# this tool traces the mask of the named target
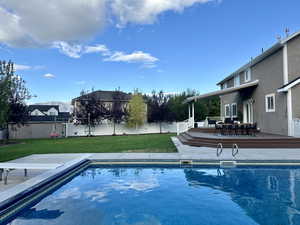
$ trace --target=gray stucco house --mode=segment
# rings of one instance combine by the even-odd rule
[[[190,119],[193,120],[193,102],[199,99],[216,95],[220,96],[221,118],[238,118],[241,122],[256,123],[262,132],[284,135],[295,136],[299,129],[300,105],[300,31],[282,40],[280,40],[270,48],[246,64],[241,67],[218,83],[221,90],[197,96],[195,96],[187,99],[191,107]]]

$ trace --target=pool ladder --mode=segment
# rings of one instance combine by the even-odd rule
[[[239,149],[237,144],[236,143],[232,145],[232,155],[235,159],[235,156],[239,153]],[[218,143],[217,147],[216,152],[217,157],[221,156],[221,155],[223,151],[223,147],[222,143]]]

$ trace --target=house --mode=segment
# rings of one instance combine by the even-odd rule
[[[64,137],[66,133],[66,125],[70,118],[70,112],[60,112],[58,105],[29,105],[28,107],[29,117],[28,121],[22,126],[17,126],[14,124],[9,124],[9,134],[12,139],[24,139],[43,138],[47,138],[55,136],[56,137]]]
[[[30,105],[28,106],[29,118],[29,122],[55,122],[53,121],[60,122],[68,122],[70,118],[70,113],[68,112],[60,112],[59,110],[59,106],[57,105]]]
[[[189,103],[189,121],[193,124],[194,107],[193,102],[199,99],[214,96],[220,96],[221,118],[235,118],[246,123],[256,123],[262,132],[282,135],[295,136],[299,136],[300,99],[300,31],[278,41],[278,42],[255,58],[254,58],[218,83],[220,90],[198,96],[191,97],[185,101]]]

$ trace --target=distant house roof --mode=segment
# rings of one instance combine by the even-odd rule
[[[104,91],[98,90],[100,91],[95,91],[78,97],[73,99],[72,102],[73,105],[74,103],[74,101],[78,100],[83,99],[89,96],[94,96],[98,101],[109,102],[113,102],[114,100],[114,95],[115,91]],[[131,94],[128,94],[124,92],[120,92],[120,97],[122,102],[123,101],[128,102],[131,98]]]
[[[289,41],[300,35],[300,31],[299,31],[278,42],[268,49],[261,54],[256,57],[249,62],[244,65],[234,72],[218,83],[216,84],[219,85],[232,78],[237,74],[244,71],[252,66],[253,66],[260,62],[280,49]]]
[[[29,105],[28,107],[28,111],[31,112],[35,110],[36,109],[37,109],[42,112],[48,111],[49,109],[54,108],[59,112],[59,106],[57,105]]]

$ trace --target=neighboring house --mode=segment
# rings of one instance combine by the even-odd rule
[[[66,133],[66,127],[68,122],[70,118],[70,112],[59,112],[59,105],[29,105],[28,107],[29,115],[29,119],[24,126],[15,126],[14,124],[10,124],[9,131],[11,138],[16,139],[22,139],[43,138],[47,138],[56,136],[60,137],[64,137]]]
[[[68,122],[70,118],[70,113],[68,112],[60,112],[59,110],[59,106],[57,105],[30,105],[28,106],[29,116],[29,122],[55,122],[53,121],[60,122]]]
[[[218,83],[221,90],[189,98],[186,102],[192,103],[198,99],[219,95],[221,102],[221,118],[238,118],[241,122],[252,123],[256,122],[262,132],[284,135],[295,136],[299,126],[300,110],[300,51],[300,31],[278,42],[270,48],[234,72]],[[192,119],[194,114],[189,114]]]

